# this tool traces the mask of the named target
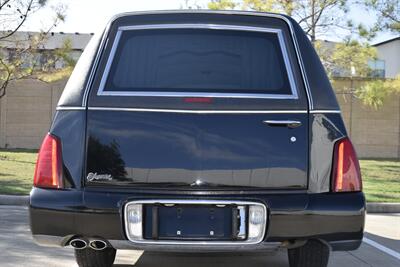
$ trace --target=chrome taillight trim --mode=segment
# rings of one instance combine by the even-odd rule
[[[131,201],[125,204],[123,209],[125,234],[129,241],[139,244],[149,244],[172,245],[201,245],[199,246],[208,245],[215,245],[219,246],[230,245],[252,245],[257,244],[263,241],[266,233],[267,222],[268,216],[267,209],[266,205],[260,202],[246,201],[238,201],[234,200],[230,201],[226,200],[198,200],[156,199],[150,200],[141,200]],[[136,205],[139,204],[181,204],[204,205],[227,205],[250,206],[258,206],[262,208],[264,213],[264,222],[263,229],[262,233],[258,239],[250,242],[246,240],[242,241],[238,240],[239,241],[188,241],[184,240],[180,241],[154,240],[138,239],[134,239],[129,236],[129,233],[127,217],[128,207],[131,205]],[[143,228],[143,222],[142,225]]]

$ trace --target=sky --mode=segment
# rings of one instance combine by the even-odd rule
[[[109,20],[115,15],[119,13],[133,11],[157,10],[176,9],[180,9],[184,2],[184,0],[48,0],[48,6],[55,6],[61,3],[67,5],[66,21],[55,29],[55,31],[88,33],[93,32],[104,27]],[[28,25],[26,25],[25,29],[32,30],[39,30],[48,22],[52,15],[52,11],[49,7],[33,15],[31,18]]]
[[[55,32],[73,32],[88,33],[95,32],[102,29],[113,16],[119,13],[133,11],[156,10],[179,9],[185,6],[185,0],[48,0],[48,7],[41,10],[31,16],[22,30],[39,31],[48,27],[48,23],[52,20],[54,13],[51,9],[52,6],[56,6],[62,4],[67,6],[66,13],[66,20],[54,29]],[[357,22],[362,22],[368,25],[374,22],[375,17],[362,8],[352,6],[348,15]],[[394,37],[391,33],[379,33],[375,39],[371,43],[381,42]],[[340,41],[339,37],[335,35],[328,35],[321,38],[334,41]],[[208,0],[188,0],[194,2],[203,6],[207,5]]]

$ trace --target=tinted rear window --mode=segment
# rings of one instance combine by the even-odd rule
[[[284,94],[291,94],[291,90],[288,75],[277,33],[225,30],[195,29],[158,29],[156,30],[137,30],[123,31],[103,90],[108,91],[145,91],[178,92],[214,92]]]

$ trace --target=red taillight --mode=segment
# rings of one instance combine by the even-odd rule
[[[347,192],[362,191],[362,184],[360,168],[358,159],[355,151],[351,141],[347,138],[340,140],[335,144],[334,153],[334,161],[332,175],[332,192]]]
[[[186,103],[198,103],[211,104],[213,102],[213,98],[207,97],[187,97],[182,100]]]
[[[62,170],[61,149],[61,145],[59,139],[49,134],[47,134],[43,141],[39,152],[35,170],[34,179],[34,186],[44,188],[63,188]]]

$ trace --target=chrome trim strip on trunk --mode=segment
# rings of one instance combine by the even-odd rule
[[[307,110],[190,110],[168,109],[160,109],[138,108],[130,108],[108,107],[88,107],[89,110],[117,111],[127,111],[150,112],[159,112],[182,113],[201,113],[206,114],[219,113],[223,114],[234,113],[244,114],[249,113],[269,113],[273,114],[286,113],[291,113],[295,114],[300,113],[307,113]],[[56,107],[56,111],[71,110],[71,111],[78,110],[86,110],[86,107],[76,106],[60,106]],[[335,113],[340,114],[342,110],[311,110],[310,112],[311,114],[326,113]]]
[[[218,24],[185,24],[159,24],[137,25],[119,27],[115,38],[102,76],[97,94],[99,96],[146,96],[169,97],[209,97],[232,98],[278,99],[298,99],[298,94],[293,74],[282,31],[283,30],[271,28],[258,27],[242,26]],[[241,31],[264,32],[277,34],[279,44],[283,58],[291,90],[291,94],[245,93],[234,93],[192,92],[176,92],[172,91],[168,92],[156,91],[115,91],[105,90],[105,88],[111,67],[113,63],[115,54],[123,31],[140,30],[153,30],[155,29],[203,29],[222,30]]]
[[[300,66],[302,76],[305,86],[307,98],[310,110],[313,110],[313,101],[308,81],[300,51],[296,36],[294,32],[292,23],[288,18],[282,15],[269,13],[259,12],[233,11],[190,11],[193,13],[216,14],[242,15],[257,16],[261,16],[280,19],[284,21],[288,25],[294,44],[297,60]],[[107,36],[108,36],[110,29],[111,24],[117,19],[124,16],[133,15],[158,14],[168,14],[185,13],[180,10],[173,10],[169,11],[155,11],[147,12],[149,11],[125,13],[119,14],[113,17],[108,24],[103,34],[103,37],[96,55],[95,61],[91,67],[90,77],[89,78],[86,85],[82,102],[82,106],[85,107],[87,106],[88,98],[94,76],[94,72],[98,66],[100,56],[108,40]]]
[[[182,113],[205,114],[262,114],[260,113],[267,114],[304,114],[309,112],[306,110],[192,110],[170,109],[158,109],[136,108],[125,108],[103,107],[88,107],[88,110],[101,111],[115,111],[138,112],[153,112],[176,113]]]
[[[173,199],[169,200],[163,199],[154,199],[152,200],[144,200],[130,201],[124,205],[124,226],[127,237],[132,243],[143,244],[149,244],[172,245],[197,245],[201,246],[214,245],[218,246],[229,245],[238,246],[249,245],[253,245],[262,242],[265,236],[266,232],[266,227],[268,224],[267,218],[268,218],[266,206],[262,203],[258,202],[246,201],[239,201],[231,200],[233,201],[219,200],[179,200]],[[186,240],[178,241],[155,240],[151,240],[141,239],[142,240],[133,239],[128,235],[129,231],[128,229],[127,212],[129,205],[134,205],[136,204],[176,204],[213,205],[236,205],[257,206],[261,207],[264,211],[264,220],[265,224],[260,239],[253,242],[241,241],[184,241]]]

